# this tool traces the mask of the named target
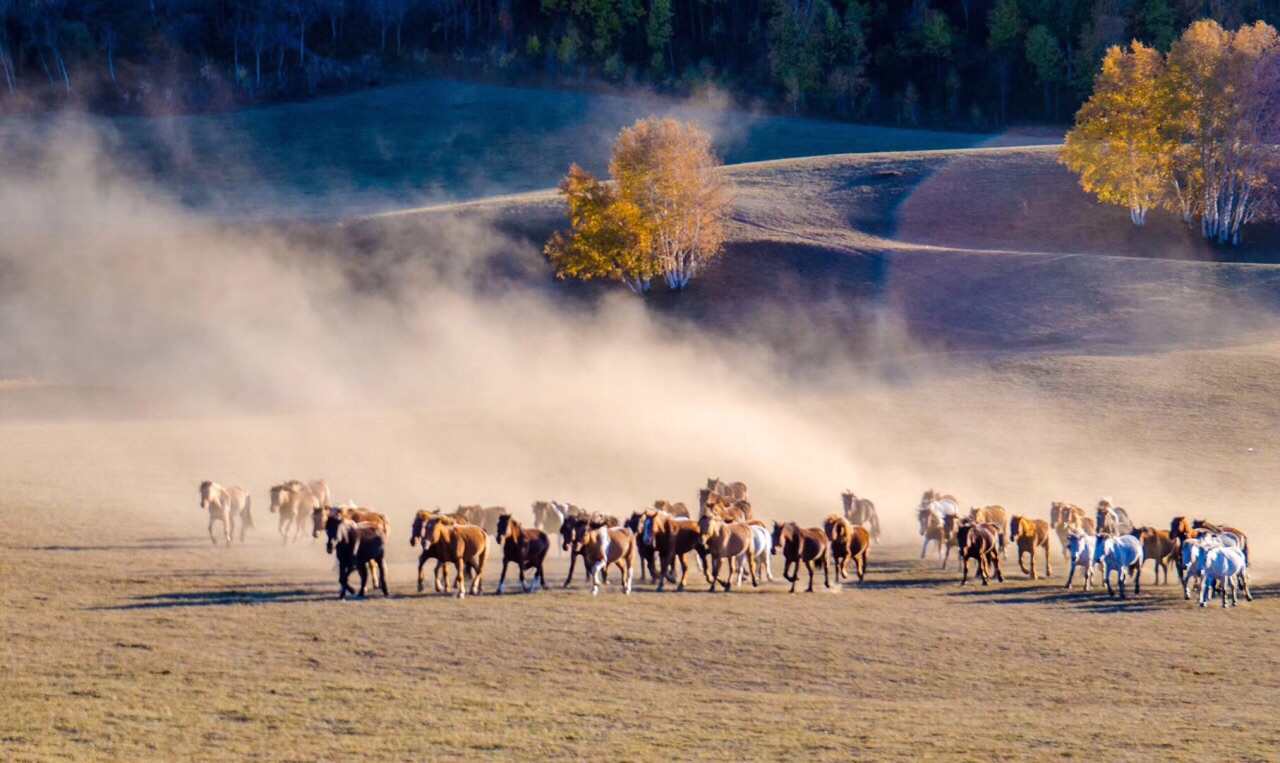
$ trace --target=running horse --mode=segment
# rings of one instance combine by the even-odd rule
[[[874,504],[871,500],[857,497],[851,490],[847,489],[842,493],[842,500],[844,516],[848,521],[854,525],[866,527],[869,531],[870,537],[874,542],[878,543],[881,535],[879,519]]]
[[[470,572],[472,577],[470,592],[476,595],[482,594],[482,578],[487,558],[489,537],[482,528],[471,525],[461,524],[451,516],[435,516],[425,522],[420,538],[424,552],[438,546],[447,571],[447,566],[453,564],[457,570],[455,585],[458,599],[464,598],[466,592],[463,586],[466,572]],[[446,594],[449,586],[446,579]]]
[[[1102,498],[1098,503],[1095,520],[1097,534],[1126,535],[1131,533],[1135,526],[1126,510],[1113,504],[1110,498]]]
[[[961,586],[967,585],[970,559],[977,562],[978,572],[984,586],[989,584],[991,569],[999,582],[1004,582],[999,554],[1002,544],[1000,540],[1000,528],[990,523],[977,523],[970,519],[966,518],[959,521],[956,530],[959,557],[963,567]]]
[[[524,529],[508,514],[500,516],[494,538],[503,550],[503,562],[502,571],[496,592],[499,596],[503,593],[508,567],[512,562],[517,565],[521,590],[525,592],[535,592],[539,581],[547,588],[543,567],[544,560],[550,544],[547,534],[539,529]],[[530,569],[534,572],[530,588],[525,587],[525,572]]]
[[[1019,568],[1033,579],[1038,578],[1035,566],[1035,552],[1043,547],[1045,562],[1045,575],[1051,577],[1049,539],[1050,533],[1049,524],[1043,520],[1015,515],[1011,517],[1009,527],[1012,540],[1016,546]],[[1030,570],[1023,562],[1024,555],[1030,556]]]
[[[237,486],[225,488],[217,483],[206,480],[200,484],[200,507],[208,510],[209,518],[208,532],[214,545],[218,545],[218,538],[214,535],[213,528],[215,521],[222,521],[226,546],[231,545],[237,519],[240,519],[240,542],[244,542],[245,527],[253,527],[250,496],[244,488]]]
[[[847,567],[849,561],[853,561],[855,573],[861,583],[864,579],[868,552],[872,539],[870,534],[866,528],[850,521],[838,514],[831,514],[825,519],[823,528],[828,540],[832,561],[836,570],[838,583],[842,578],[848,578]]]
[[[345,599],[348,592],[357,593],[349,584],[350,573],[357,570],[361,583],[358,594],[361,598],[365,597],[371,570],[376,570],[375,587],[379,587],[385,596],[390,596],[386,585],[385,562],[385,535],[380,526],[370,523],[359,523],[332,513],[326,523],[327,547],[338,559],[340,592],[339,599]]]
[[[636,562],[636,547],[634,534],[626,528],[612,527],[596,521],[576,524],[575,543],[591,576],[592,595],[597,595],[601,584],[606,583],[601,573],[611,565],[618,565],[623,575],[623,594],[630,594],[632,589],[633,569]]]
[[[710,584],[709,592],[714,593],[718,582],[726,592],[730,591],[736,565],[740,560],[749,567],[753,588],[759,585],[751,555],[754,543],[751,526],[743,522],[728,522],[713,514],[704,514],[699,520],[698,526],[702,542],[706,548],[711,564],[708,576]],[[722,564],[726,560],[728,564],[728,578],[720,582],[719,575]]]
[[[773,526],[771,554],[777,555],[780,550],[784,557],[783,578],[793,583],[790,592],[794,594],[799,575],[800,564],[803,564],[809,573],[809,584],[806,592],[813,593],[814,567],[821,566],[824,572],[824,586],[830,588],[830,573],[828,561],[828,545],[826,536],[821,528],[802,529],[793,522],[779,523],[775,521]]]
[[[1088,535],[1096,535],[1096,524],[1094,519],[1087,517],[1084,509],[1068,503],[1055,501],[1051,503],[1050,520],[1050,526],[1060,540],[1064,556],[1070,562],[1072,558],[1068,550],[1068,543],[1070,535],[1074,532],[1078,531]]]
[[[641,528],[641,534],[654,548],[661,565],[657,581],[657,591],[662,592],[668,579],[676,583],[674,575],[676,559],[680,562],[682,570],[676,588],[677,592],[684,591],[689,571],[688,554],[694,553],[696,559],[702,560],[705,554],[698,523],[690,518],[674,516],[658,510],[651,510],[646,513]],[[706,565],[705,559],[702,564],[705,571]]]

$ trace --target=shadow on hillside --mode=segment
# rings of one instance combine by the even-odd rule
[[[331,591],[322,592],[319,587],[303,588],[294,586],[280,588],[276,590],[256,590],[248,591],[236,589],[147,595],[133,598],[131,603],[127,604],[87,608],[91,611],[109,611],[221,606],[253,604],[279,604],[318,601],[336,598]]]
[[[174,550],[182,550],[211,545],[207,536],[177,536],[173,537],[144,538],[134,544],[106,545],[78,545],[62,544],[22,547],[25,550],[45,552],[120,552]]]

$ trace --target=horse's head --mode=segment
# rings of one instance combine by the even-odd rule
[[[496,543],[503,544],[509,535],[514,535],[518,525],[514,521],[510,514],[501,514],[498,518],[495,530],[494,539]]]
[[[1024,528],[1025,524],[1029,524],[1021,515],[1012,515],[1010,519],[1009,534],[1011,539],[1015,541],[1024,535]]]
[[[774,520],[771,535],[771,555],[777,555],[779,548],[785,543],[785,525]]]
[[[213,484],[212,481],[207,480],[202,482],[199,489],[201,497],[200,508],[206,509],[211,499],[212,489]]]
[[[1087,552],[1087,538],[1091,537],[1078,530],[1071,530],[1068,536],[1067,545],[1068,553],[1071,559],[1076,562],[1083,561],[1082,553]]]
[[[701,540],[705,543],[718,533],[724,521],[721,517],[713,513],[707,513],[700,517],[698,524],[700,536]]]
[[[925,536],[928,530],[930,522],[934,515],[931,509],[925,507],[918,510],[918,518],[920,526],[920,535]]]
[[[841,496],[843,509],[846,515],[852,512],[856,496],[851,490],[846,489]]]
[[[603,522],[593,529],[591,520],[580,518],[573,521],[572,538],[572,547],[575,551],[583,547],[594,529],[599,529],[604,527]]]
[[[562,544],[562,550],[569,551],[573,545],[577,526],[580,520],[575,518],[566,518],[563,522],[559,531],[561,536]]]
[[[327,538],[326,549],[326,553],[332,554],[336,543],[338,542],[338,534],[345,520],[338,514],[331,512],[327,516],[324,527]]]

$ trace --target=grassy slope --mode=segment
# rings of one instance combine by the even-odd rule
[[[360,752],[386,758],[689,757],[865,759],[1105,757],[1132,760],[1268,759],[1280,739],[1280,679],[1271,646],[1280,623],[1266,496],[1275,489],[1280,345],[1257,341],[1272,319],[1275,267],[1152,257],[1102,210],[1076,220],[1090,248],[1146,257],[1063,256],[1061,232],[1042,235],[1071,190],[1058,176],[1059,203],[1035,206],[1008,229],[993,229],[983,214],[1007,217],[1008,202],[1026,187],[970,177],[950,190],[936,183],[956,165],[1048,182],[1056,172],[1042,153],[1016,152],[824,159],[739,168],[740,212],[729,256],[683,300],[656,300],[671,317],[726,332],[808,334],[857,325],[867,299],[901,318],[884,341],[1024,351],[948,361],[896,359],[887,384],[818,393],[793,401],[800,413],[845,433],[868,467],[858,490],[877,498],[894,544],[876,551],[866,590],[788,598],[780,587],[725,597],[561,593],[506,599],[416,599],[404,529],[417,497],[375,491],[418,461],[361,454],[336,462],[325,442],[411,432],[439,460],[424,462],[451,481],[483,480],[524,432],[466,430],[467,413],[352,412],[319,418],[21,420],[24,411],[57,410],[51,389],[9,390],[0,434],[0,515],[21,528],[0,541],[1,644],[0,748],[6,758],[329,758]],[[1167,587],[1120,606],[1099,595],[1063,594],[1056,579],[960,591],[954,576],[917,561],[909,514],[923,475],[972,502],[997,502],[1041,516],[1051,497],[1084,502],[1117,488],[1142,520],[1154,523],[1183,508],[1247,524],[1257,544],[1259,601],[1228,614],[1196,611]],[[308,544],[277,552],[264,510],[248,547],[210,549],[189,487],[209,469],[264,483],[289,449],[271,435],[283,427],[310,443],[326,476],[393,514],[392,601],[338,604],[324,551]],[[647,469],[664,488],[695,485],[698,464],[623,463],[627,455],[559,439],[538,442],[539,459],[595,476]],[[546,199],[479,211],[535,238],[556,218]],[[763,513],[815,522],[825,511],[766,481],[757,488]],[[540,288],[546,273],[532,265],[512,277]],[[952,230],[968,250],[939,248]],[[750,258],[763,270],[749,278],[738,265]],[[90,512],[109,512],[113,521],[86,523]],[[991,192],[964,196],[972,181]]]

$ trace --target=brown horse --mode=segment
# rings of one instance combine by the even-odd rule
[[[961,586],[967,585],[969,560],[976,560],[978,564],[978,571],[984,585],[988,585],[990,577],[989,570],[993,568],[998,581],[1004,581],[1000,566],[1001,528],[991,523],[977,523],[970,519],[963,519],[957,527],[959,555],[963,568]]]
[[[698,523],[690,518],[673,516],[656,510],[647,511],[641,532],[653,546],[661,562],[657,591],[663,591],[667,579],[675,581],[674,575],[676,559],[682,567],[676,591],[684,592],[689,570],[687,555],[693,551],[698,559],[704,559],[705,553]],[[707,563],[703,560],[702,565],[705,571]]]
[[[706,514],[700,518],[698,525],[701,539],[710,559],[710,568],[708,576],[710,584],[710,592],[715,592],[717,583],[721,584],[726,592],[730,590],[738,560],[743,559],[750,569],[753,588],[759,585],[754,565],[750,558],[753,544],[751,526],[741,522],[727,522],[712,514]],[[722,562],[728,561],[728,578],[723,581],[718,580]]]
[[[365,598],[370,571],[376,569],[375,587],[379,587],[385,596],[389,596],[385,578],[385,535],[378,525],[357,522],[331,514],[326,523],[326,533],[328,537],[327,549],[337,557],[339,569],[340,599],[345,599],[348,592],[357,593],[349,584],[349,577],[352,571],[358,571],[361,583],[358,595]]]
[[[570,565],[563,588],[568,588],[571,583],[576,566],[577,559],[581,554],[581,550],[576,540],[579,528],[586,529],[590,524],[590,519],[584,516],[566,516],[560,530],[561,550],[569,552],[570,556]],[[583,566],[588,582],[591,578],[589,567]]]
[[[736,499],[704,488],[699,495],[700,517],[712,513],[727,521],[747,522],[753,518],[753,512],[751,504],[746,499]]]
[[[800,565],[804,564],[809,573],[809,584],[806,592],[813,592],[814,572],[814,565],[821,566],[824,572],[824,587],[831,588],[828,559],[828,545],[826,536],[821,528],[801,529],[794,522],[780,523],[775,521],[773,527],[771,553],[775,555],[781,550],[784,557],[784,566],[783,577],[793,583],[790,592],[794,594],[798,579]]]
[[[325,531],[326,523],[329,516],[336,515],[340,518],[348,518],[360,523],[369,523],[377,525],[383,530],[384,534],[389,535],[390,527],[388,519],[385,515],[370,509],[357,507],[346,507],[327,506],[314,508],[312,513],[313,523],[313,537],[317,537],[320,533]]]
[[[846,489],[842,494],[844,517],[854,525],[867,527],[872,540],[878,543],[880,539],[880,524],[874,503],[868,499],[858,497],[850,490]]]
[[[708,478],[706,482],[706,488],[720,494],[733,500],[746,500],[748,497],[748,488],[744,483],[740,482],[726,483],[717,478]]]
[[[864,580],[869,547],[872,540],[871,535],[865,527],[856,524],[837,514],[830,514],[824,522],[823,529],[828,539],[832,560],[836,569],[838,582],[843,578],[848,578],[847,565],[850,560],[854,562],[855,572],[860,582]]]
[[[1006,546],[1008,539],[1006,532],[1008,521],[1007,513],[1003,506],[996,505],[991,505],[980,508],[970,507],[969,518],[977,524],[989,523],[997,526],[1000,540],[1000,552],[1003,557],[1006,552]]]
[[[690,518],[691,516],[689,509],[683,502],[672,502],[665,499],[659,499],[654,501],[653,510],[665,512],[673,516]]]
[[[478,526],[458,524],[451,516],[437,516],[428,520],[422,530],[421,540],[424,552],[438,545],[443,547],[441,552],[445,565],[453,564],[457,569],[455,585],[459,599],[465,596],[463,585],[465,572],[469,571],[472,575],[471,592],[476,595],[482,594],[482,578],[485,564],[487,560],[489,536]]]
[[[592,594],[597,595],[602,582],[607,584],[601,573],[615,563],[623,573],[623,594],[631,594],[633,570],[636,560],[636,547],[634,534],[628,529],[597,525],[592,526],[588,523],[576,525],[575,543],[591,576]]]
[[[1068,549],[1069,537],[1073,531],[1078,531],[1088,535],[1096,535],[1096,523],[1094,518],[1088,517],[1085,510],[1077,506],[1063,502],[1051,502],[1050,525],[1059,538],[1065,560],[1070,561],[1070,553]]]
[[[1140,527],[1134,529],[1131,534],[1139,539],[1142,543],[1144,555],[1144,560],[1150,560],[1154,562],[1154,576],[1156,584],[1160,584],[1160,572],[1163,571],[1165,584],[1168,584],[1168,567],[1172,561],[1177,566],[1177,560],[1181,557],[1179,544],[1172,539],[1169,532],[1150,527]]]
[[[1050,561],[1049,526],[1046,521],[1038,519],[1033,520],[1019,515],[1012,515],[1010,522],[1010,534],[1017,548],[1018,562],[1021,570],[1033,579],[1038,577],[1035,567],[1035,553],[1038,548],[1044,549],[1046,576],[1052,576]],[[1025,565],[1023,561],[1024,555],[1030,555],[1030,571]]]
[[[443,545],[431,546],[423,544],[418,563],[418,586],[417,590],[421,593],[424,589],[424,579],[423,568],[427,561],[433,559],[437,561],[434,573],[434,586],[437,593],[444,591],[447,586],[447,571],[444,566],[445,557]],[[458,524],[467,524],[466,519],[452,514],[447,515],[425,510],[421,510],[416,513],[409,542],[412,547],[417,545],[427,524],[430,520],[439,516],[449,516]]]
[[[543,530],[522,528],[510,515],[502,515],[499,519],[494,540],[503,548],[503,568],[495,594],[502,595],[509,563],[517,564],[521,589],[525,592],[535,592],[540,579],[544,588],[547,587],[543,570],[544,559],[549,548],[549,538]],[[531,568],[534,573],[530,588],[525,587],[525,571]]]

